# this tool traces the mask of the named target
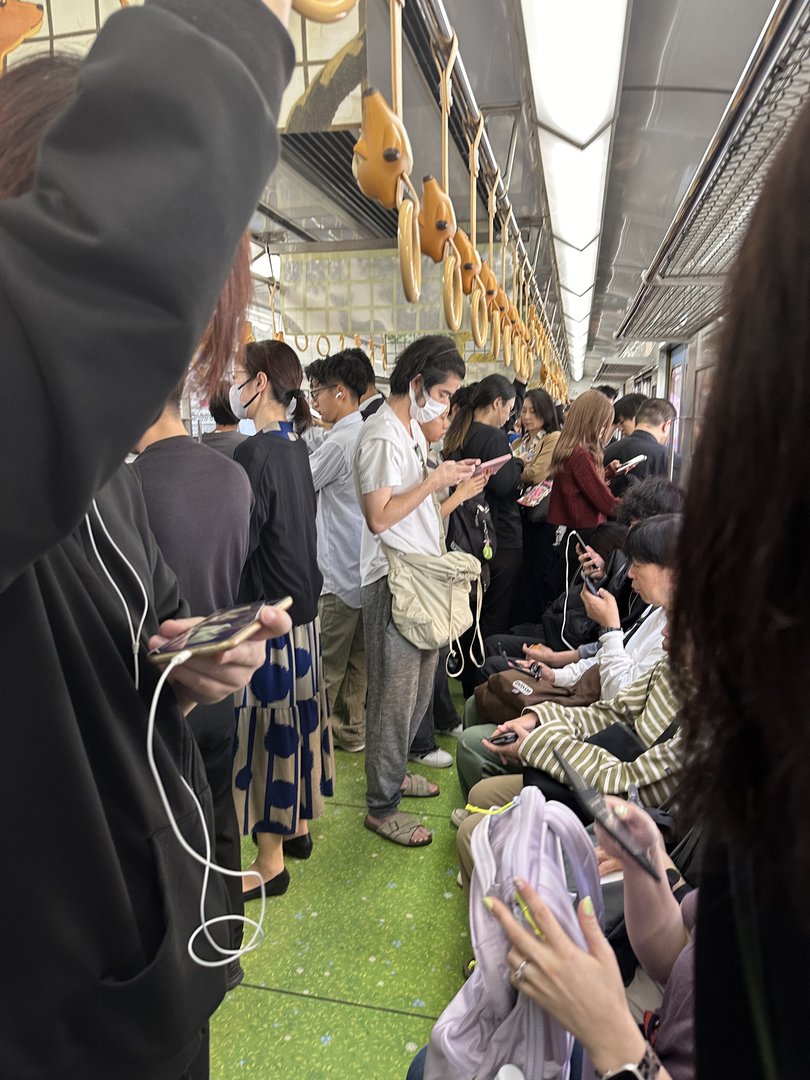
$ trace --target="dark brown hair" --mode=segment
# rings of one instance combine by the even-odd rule
[[[805,465],[810,397],[810,222],[806,198],[810,187],[810,107],[806,107],[779,152],[756,206],[735,267],[713,387],[691,473],[677,569],[677,586],[671,643],[674,668],[692,689],[681,716],[688,757],[683,804],[700,815],[716,838],[738,842],[758,854],[762,874],[787,885],[799,910],[810,900],[810,846],[807,842],[807,763],[810,758],[807,655],[810,648],[810,567],[801,554],[810,511],[810,492]],[[773,398],[776,377],[783,387],[780,409],[762,409]]]
[[[58,55],[41,56],[12,67],[0,79],[0,199],[19,197],[32,189],[38,154],[47,128],[67,106],[76,93],[81,63],[77,57]],[[232,269],[220,295],[215,312],[192,362],[190,376],[205,396],[212,393],[238,359],[242,347],[246,313],[251,293],[249,261],[249,239],[246,233],[240,244]]]
[[[286,407],[296,398],[296,405],[292,420],[295,432],[300,435],[311,425],[312,419],[308,403],[302,390],[303,372],[298,356],[291,347],[284,342],[273,339],[249,343],[245,350],[244,366],[247,373],[253,378],[261,372],[267,376],[273,395],[278,403]]]

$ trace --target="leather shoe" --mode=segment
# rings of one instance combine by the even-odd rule
[[[298,837],[288,838],[283,840],[283,853],[297,859],[309,859],[313,850],[313,843],[311,835],[308,833]]]
[[[290,882],[289,872],[285,867],[281,872],[264,883],[264,892],[267,897],[283,895],[288,889]],[[246,902],[261,898],[262,892],[262,886],[256,886],[255,888],[243,893],[243,901]]]

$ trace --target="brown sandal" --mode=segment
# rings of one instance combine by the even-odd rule
[[[405,797],[426,798],[431,797],[437,797],[440,793],[438,786],[430,782],[423,775],[409,772],[406,772],[404,780],[408,781],[408,786],[400,789],[404,798]]]
[[[429,845],[432,841],[433,835],[429,832],[429,839],[421,841],[413,841],[416,830],[423,827],[422,823],[414,816],[402,811],[398,811],[377,823],[373,823],[368,815],[364,820],[364,824],[367,829],[394,843],[408,847],[421,847]]]

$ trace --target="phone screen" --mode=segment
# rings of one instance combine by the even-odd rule
[[[602,794],[588,784],[579,772],[565,760],[555,748],[553,754],[563,770],[579,802],[593,817],[599,824],[641,868],[657,881],[660,881],[660,876],[625,825],[609,810]]]
[[[477,476],[484,474],[491,476],[498,472],[507,462],[514,459],[510,453],[502,456],[485,462],[482,462],[474,469],[473,476]]]
[[[213,654],[225,651],[251,636],[260,625],[259,613],[266,602],[260,601],[214,612],[198,624],[148,653],[148,658],[155,664],[166,663],[179,653],[188,650],[195,654]],[[283,610],[292,604],[291,598],[287,597],[273,605]]]

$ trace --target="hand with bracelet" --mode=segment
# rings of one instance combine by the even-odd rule
[[[616,958],[597,921],[590,898],[585,898],[579,905],[578,916],[587,947],[584,951],[570,938],[549,909],[525,882],[517,881],[516,887],[531,916],[534,933],[520,925],[505,906],[494,898],[486,897],[484,903],[501,924],[511,944],[507,959],[513,971],[513,985],[536,1002],[582,1043],[602,1080],[672,1080],[642,1035],[629,1010]]]

